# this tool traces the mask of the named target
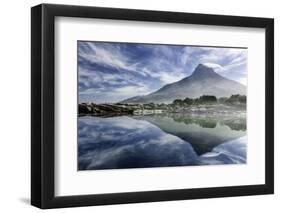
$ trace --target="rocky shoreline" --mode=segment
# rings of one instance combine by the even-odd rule
[[[90,103],[83,103],[79,104],[78,109],[79,115],[109,116],[130,115],[146,115],[168,113],[179,113],[200,114],[204,114],[221,115],[225,114],[229,115],[233,114],[238,115],[246,113],[246,96],[234,95],[228,98],[220,98],[218,99],[214,96],[203,95],[198,98],[194,99],[187,98],[183,99],[177,99],[172,102],[167,104],[165,103],[109,103],[100,104]]]
[[[229,115],[233,114],[242,115],[246,113],[246,109],[245,105],[237,105],[215,104],[203,104],[184,106],[180,106],[172,104],[118,104],[120,103],[114,104],[106,104],[84,103],[80,103],[78,109],[80,115],[106,116],[134,115],[149,115],[153,114],[176,113],[182,113],[197,114],[220,115]]]

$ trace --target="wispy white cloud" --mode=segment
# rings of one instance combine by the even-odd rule
[[[127,58],[121,53],[117,45],[105,44],[101,47],[100,47],[96,44],[93,42],[83,42],[83,45],[87,45],[88,48],[82,49],[84,48],[79,48],[79,56],[80,56],[92,63],[94,63],[101,64],[105,66],[109,66],[122,69],[134,70],[134,65],[130,64],[127,62]]]
[[[196,66],[200,63],[205,64],[213,68],[217,72],[225,77],[238,81],[243,84],[245,84],[245,79],[247,71],[247,49],[235,48],[224,48],[202,47],[197,47],[189,46],[184,48],[184,51],[181,57],[182,63],[187,65],[191,69],[188,71],[192,72]]]
[[[90,100],[99,103],[107,102],[109,103],[114,102],[118,102],[131,97],[138,95],[146,95],[150,93],[151,91],[152,90],[145,85],[140,85],[142,84],[138,85],[133,85],[120,87],[114,88],[109,88],[111,89],[106,88],[102,89],[90,88],[83,91],[79,92],[79,98],[82,100],[79,102],[88,102],[82,98],[84,97],[88,97],[88,95],[91,95],[92,99]]]
[[[221,65],[214,63],[202,63],[205,65],[213,69],[217,72],[218,72],[218,73],[223,71],[224,69]]]
[[[164,73],[160,73],[159,76],[160,80],[165,84],[167,84],[175,82],[180,80],[184,78],[185,77],[187,76],[183,73],[173,74],[175,73],[162,72]]]
[[[116,94],[120,96],[126,97],[130,97],[136,94],[143,95],[149,94],[150,90],[146,85],[130,85],[132,86],[128,86],[117,88],[114,90],[113,89],[114,94]]]

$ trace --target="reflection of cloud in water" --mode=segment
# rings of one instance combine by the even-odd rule
[[[87,117],[79,117],[79,139],[78,144],[79,150],[79,170],[126,168],[164,167],[165,166],[184,166],[191,165],[214,164],[237,163],[244,163],[236,159],[245,156],[245,149],[238,150],[237,147],[242,145],[244,142],[234,142],[230,145],[214,148],[214,154],[209,153],[204,156],[198,157],[193,148],[189,143],[173,135],[167,133],[163,131],[158,127],[144,120],[136,120],[132,118],[124,116],[120,117],[102,118],[85,116]],[[221,157],[224,155],[228,156],[230,152],[233,155],[237,155],[237,158],[232,157]],[[225,152],[217,150],[225,150]]]
[[[167,134],[159,129],[159,128],[145,121],[138,121],[128,117],[101,118],[91,117],[79,118],[79,169],[94,169],[117,168],[157,167],[162,166],[193,165],[198,164],[195,154],[191,145],[174,136]]]
[[[231,164],[235,163],[237,164],[246,163],[246,156],[247,150],[246,152],[247,146],[246,147],[247,140],[247,136],[246,136],[227,142],[216,147],[210,152],[206,153],[199,157],[201,164],[213,165],[218,164],[222,164],[222,162],[225,164]]]

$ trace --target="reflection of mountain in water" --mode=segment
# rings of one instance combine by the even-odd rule
[[[238,118],[240,117],[210,117],[196,115],[190,116],[185,114],[179,113],[172,113],[165,116],[170,117],[176,122],[182,122],[188,125],[189,124],[197,124],[204,128],[214,128],[216,127],[218,123],[222,125],[226,125],[227,126],[232,130],[242,131],[246,131],[246,118],[244,117]]]
[[[104,118],[92,116],[78,117],[78,170],[137,168],[180,166],[209,165],[234,164],[242,164],[246,162],[246,146],[247,136],[241,137],[246,134],[245,127],[239,119],[220,119],[196,117],[189,117],[178,114],[171,115],[143,116],[136,117],[122,116]],[[236,129],[231,128],[234,125]],[[228,126],[229,122],[232,125]]]
[[[161,129],[167,133],[174,135],[190,143],[197,154],[201,155],[207,152],[209,152],[215,147],[221,144],[238,138],[246,135],[246,118],[241,118],[221,117],[221,118],[193,116],[189,116],[182,114],[169,114],[164,116],[162,115],[147,116],[137,117],[137,119],[145,120],[157,126]]]

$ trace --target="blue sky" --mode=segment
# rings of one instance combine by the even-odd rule
[[[213,67],[216,72],[223,76],[246,85],[247,77],[247,49],[231,48],[222,48],[191,46],[142,44],[122,43],[78,41],[78,81],[79,103],[84,102],[107,103],[120,101],[138,95],[145,95],[155,91],[165,85],[179,80],[192,74],[197,65],[201,63]]]

